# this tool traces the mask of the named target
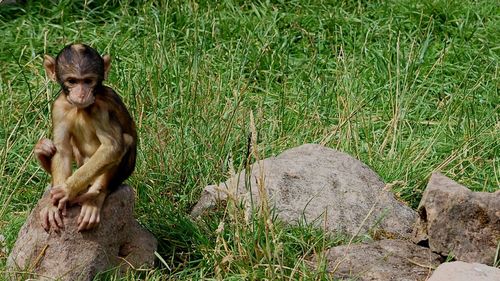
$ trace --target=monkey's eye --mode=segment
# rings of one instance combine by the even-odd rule
[[[69,78],[67,81],[68,84],[73,85],[77,83],[76,79],[72,78]]]
[[[87,78],[83,80],[84,83],[88,85],[92,84],[93,82],[93,80],[89,78]]]

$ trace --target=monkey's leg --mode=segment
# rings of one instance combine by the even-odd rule
[[[43,138],[39,140],[35,146],[34,151],[36,157],[42,168],[49,174],[51,174],[51,166],[52,158],[56,152],[56,147],[50,139]],[[58,232],[64,227],[63,222],[60,211],[57,207],[49,203],[40,211],[40,218],[42,227],[48,232],[51,228],[57,232]]]
[[[73,158],[75,159],[77,167],[81,167],[85,162],[85,161],[89,159],[85,159],[80,152],[78,148],[74,143],[72,140],[71,142],[73,153]]]

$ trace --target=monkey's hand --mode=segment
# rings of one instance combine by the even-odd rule
[[[90,230],[97,226],[100,222],[100,214],[103,203],[106,195],[101,193],[93,200],[88,200],[82,203],[80,214],[77,222],[78,224],[78,231]]]
[[[64,227],[62,218],[60,212],[60,211],[57,207],[50,204],[47,204],[47,206],[43,208],[40,212],[41,223],[44,230],[48,232],[51,227],[54,231],[58,232]]]
[[[51,198],[52,204],[62,211],[63,216],[67,215],[66,214],[66,204],[68,203],[76,197],[76,194],[72,194],[71,190],[68,188],[66,184],[60,184],[62,185],[53,186],[50,191]]]

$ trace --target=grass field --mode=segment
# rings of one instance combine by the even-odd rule
[[[163,258],[153,270],[131,272],[125,280],[205,279],[246,280],[261,279],[322,280],[331,278],[322,268],[312,270],[304,260],[314,253],[346,241],[339,237],[328,236],[310,226],[290,227],[277,221],[271,222],[265,212],[246,224],[238,208],[223,209],[199,221],[192,221],[188,215],[205,185],[224,180],[231,169],[241,170],[245,163],[251,113],[258,133],[257,147],[261,157],[267,157],[303,143],[319,143],[349,153],[372,167],[391,187],[396,195],[413,207],[417,206],[431,172],[439,171],[474,190],[491,192],[499,189],[500,175],[499,67],[500,51],[500,7],[497,0],[463,1],[430,0],[376,1],[199,1],[36,1],[19,6],[0,6],[0,235],[0,272],[5,270],[6,253],[1,247],[12,248],[19,230],[50,180],[33,158],[32,148],[40,137],[50,137],[50,106],[58,90],[45,76],[42,65],[43,54],[55,54],[70,42],[84,42],[113,57],[111,74],[107,83],[120,93],[137,123],[140,139],[136,172],[127,182],[137,191],[136,217],[159,239],[158,254]],[[112,272],[100,279],[107,280],[113,276]]]

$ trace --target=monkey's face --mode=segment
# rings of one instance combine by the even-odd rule
[[[107,77],[110,68],[111,58],[107,55],[101,57],[97,51],[86,45],[82,44],[70,44],[65,47],[58,55],[55,59],[47,55],[44,56],[44,67],[50,79],[59,83],[68,101],[77,108],[85,108],[93,104],[95,100],[95,93],[102,85],[103,80]]]
[[[92,75],[80,76],[75,75],[73,76],[63,77],[62,82],[62,87],[68,101],[73,105],[78,108],[84,108],[89,106],[94,103],[95,99],[94,95],[94,91],[98,83],[98,78]]]

